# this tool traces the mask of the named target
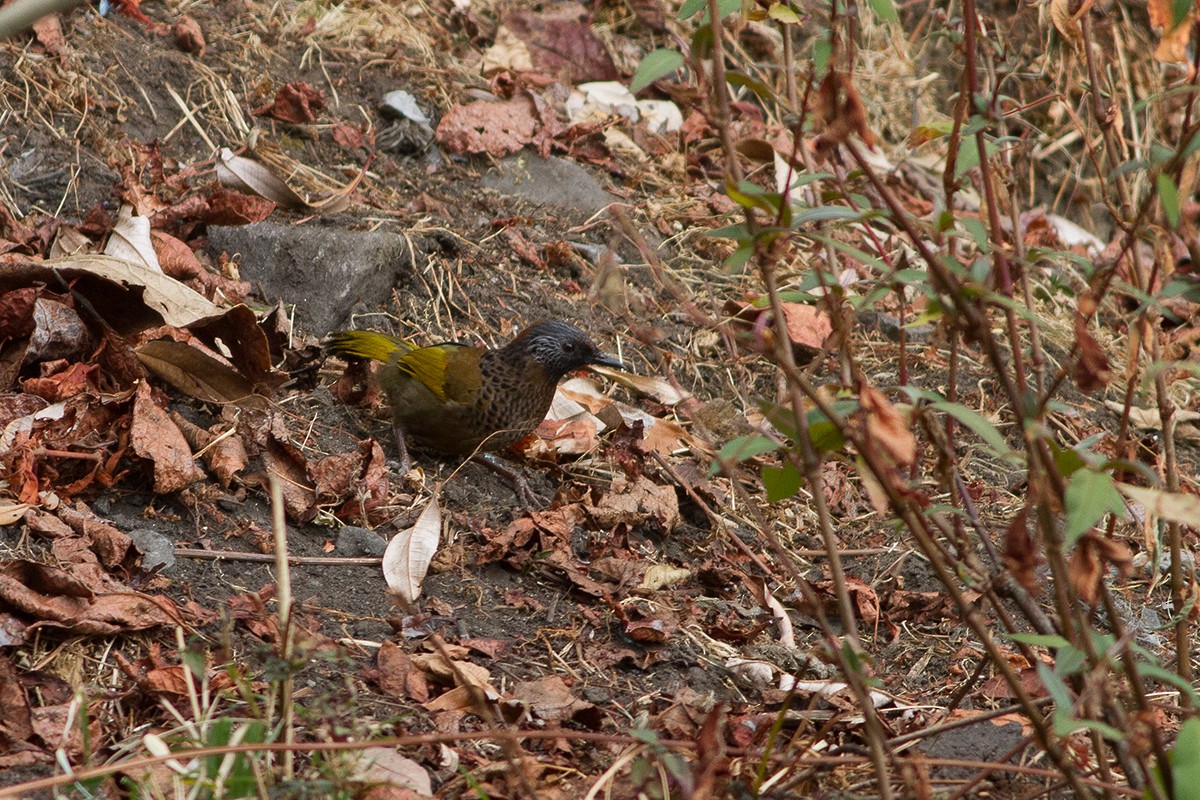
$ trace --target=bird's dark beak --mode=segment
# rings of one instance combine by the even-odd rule
[[[628,371],[625,365],[620,361],[614,357],[602,353],[598,353],[589,360],[589,366],[600,366],[622,371]]]

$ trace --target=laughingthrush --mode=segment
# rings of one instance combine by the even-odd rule
[[[622,362],[601,352],[581,329],[561,321],[545,321],[529,326],[503,348],[487,349],[451,342],[421,348],[394,337],[372,331],[344,331],[331,334],[329,348],[337,354],[382,361],[376,377],[392,408],[395,432],[404,472],[410,465],[406,441],[420,448],[462,456],[503,449],[525,437],[545,419],[559,381],[570,371],[598,364],[623,370]],[[492,461],[484,461],[493,468],[512,475]]]

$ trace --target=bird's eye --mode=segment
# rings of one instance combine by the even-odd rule
[[[561,345],[564,352],[570,353],[575,351],[576,347],[575,343],[571,342],[565,342]]]

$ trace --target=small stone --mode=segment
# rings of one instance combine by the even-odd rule
[[[149,572],[170,570],[175,564],[174,542],[167,537],[155,531],[148,529],[134,529],[127,534],[142,554],[141,568]]]
[[[338,556],[347,557],[382,557],[387,547],[387,541],[374,531],[365,528],[354,526],[344,526],[337,535],[335,551]]]

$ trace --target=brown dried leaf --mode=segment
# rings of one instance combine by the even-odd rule
[[[520,5],[515,6],[503,17],[503,23],[528,49],[534,70],[572,85],[583,82],[616,80],[620,75],[604,44],[593,31],[590,24],[590,15],[584,7],[568,0],[539,10]]]
[[[98,516],[80,501],[75,508],[65,505],[59,507],[56,512],[58,519],[80,536],[90,543],[92,550],[105,567],[112,568],[123,565],[130,556],[130,550],[133,546],[132,539],[117,528]]]
[[[906,466],[914,463],[916,456],[916,440],[911,430],[911,420],[894,406],[881,391],[865,384],[860,391],[860,407],[866,417],[866,431],[870,441],[881,446],[893,462]]]
[[[210,224],[219,225],[243,225],[263,221],[271,215],[278,204],[274,201],[251,192],[243,192],[222,188],[216,188],[207,196],[207,208],[199,218]]]
[[[1076,312],[1074,322],[1074,328],[1078,354],[1072,369],[1072,375],[1081,392],[1089,393],[1102,388],[1108,384],[1113,374],[1106,354],[1099,343],[1088,330],[1086,321],[1083,314]]]
[[[198,57],[202,57],[206,49],[206,43],[203,31],[198,22],[191,16],[183,15],[172,28],[172,32],[176,45],[180,50]]]
[[[252,385],[232,367],[185,343],[165,339],[147,342],[136,350],[137,359],[154,373],[180,392],[200,400],[213,403],[237,403],[251,397],[254,393]]]
[[[323,92],[304,82],[294,82],[281,87],[277,90],[273,103],[254,110],[253,114],[257,116],[269,116],[284,122],[295,124],[306,124],[315,122],[318,114],[326,105]]]
[[[600,528],[609,528],[621,524],[633,526],[652,525],[665,532],[673,531],[680,519],[678,500],[674,487],[657,485],[643,475],[631,481],[621,478],[615,480],[610,491],[605,493],[596,504],[587,499],[587,510]]]
[[[1124,578],[1130,573],[1132,562],[1132,554],[1126,545],[1090,530],[1079,539],[1070,558],[1068,566],[1068,577],[1072,587],[1082,600],[1092,606],[1096,604],[1105,570],[1110,566],[1116,567],[1120,576]]]
[[[1187,15],[1176,24],[1174,16],[1172,0],[1148,0],[1147,9],[1151,27],[1157,31],[1161,31],[1162,38],[1154,53],[1155,58],[1162,62],[1177,63],[1190,61],[1187,50],[1193,23],[1196,17],[1196,9],[1190,5]]]
[[[817,111],[819,123],[823,123],[823,129],[817,141],[818,150],[845,143],[852,134],[856,134],[868,147],[873,149],[875,140],[867,122],[866,108],[848,74],[831,69],[822,81],[817,97]]]
[[[535,140],[540,121],[535,102],[530,95],[525,94],[506,101],[498,102],[476,101],[467,105],[455,105],[440,120],[436,134],[437,141],[449,151],[457,153],[486,153],[499,157],[518,151]]]
[[[1042,590],[1036,571],[1041,559],[1028,528],[1028,506],[1024,506],[1008,526],[1003,546],[1003,561],[1014,578],[1031,594],[1038,595]]]
[[[166,412],[154,402],[149,384],[142,382],[136,393],[130,437],[130,446],[135,454],[150,461],[152,465],[155,492],[161,494],[177,491],[203,478],[203,474],[195,463],[190,449],[182,434]]]
[[[31,627],[51,626],[66,629],[77,635],[111,635],[160,626],[185,624],[174,603],[165,597],[152,596],[132,591],[93,590],[89,584],[80,580],[78,571],[25,560],[12,560],[0,568],[0,601],[37,621]]]
[[[413,663],[411,658],[395,642],[385,641],[381,646],[376,658],[375,666],[365,671],[365,677],[375,682],[385,694],[400,699],[411,699],[422,703],[428,701],[430,697],[429,686],[424,674]]]
[[[593,704],[575,696],[563,680],[555,674],[535,680],[519,682],[512,687],[511,697],[527,705],[532,715],[538,719],[545,721],[570,720],[594,708]]]

